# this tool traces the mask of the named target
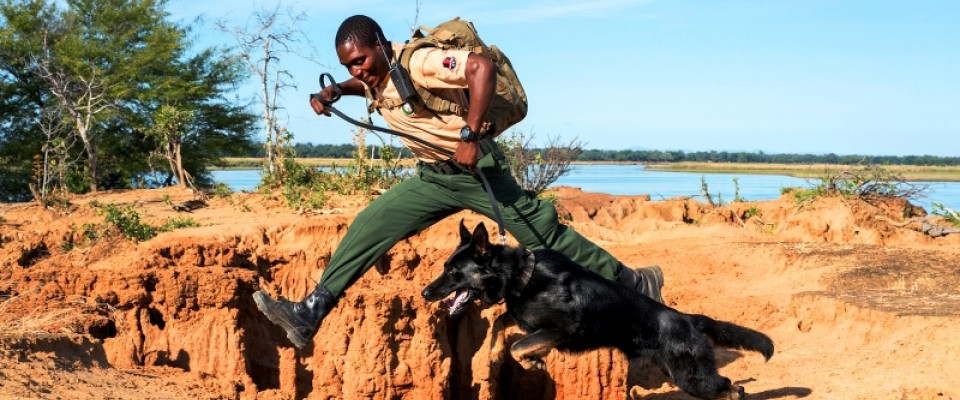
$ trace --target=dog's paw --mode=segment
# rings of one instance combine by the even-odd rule
[[[519,361],[522,367],[527,370],[537,370],[546,371],[546,364],[541,358],[537,357],[525,357],[520,360]]]
[[[727,392],[727,396],[722,398],[726,400],[741,400],[746,399],[745,391],[743,387],[738,385],[731,385],[731,391]]]

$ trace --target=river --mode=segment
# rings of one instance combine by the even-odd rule
[[[646,170],[643,165],[573,165],[570,173],[560,178],[554,185],[578,187],[585,191],[622,195],[649,194],[654,201],[679,196],[699,196],[701,192],[701,178],[706,181],[709,193],[715,198],[730,203],[738,193],[742,200],[768,200],[780,197],[780,190],[785,187],[811,188],[816,181],[780,175],[766,175],[715,173],[710,174]],[[960,182],[915,182],[914,184],[927,186],[926,196],[913,202],[932,212],[931,203],[936,202],[960,212]],[[253,191],[260,181],[260,170],[212,170],[214,180],[225,184],[235,191]]]

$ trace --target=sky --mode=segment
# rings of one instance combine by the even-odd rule
[[[291,1],[205,0],[169,0],[170,18],[192,26],[196,46],[234,46],[234,38],[217,30],[214,22],[221,19],[230,25],[248,26],[254,11],[279,9],[305,13],[306,19],[299,26],[307,36],[302,52],[314,52],[315,62],[287,54],[279,64],[292,73],[295,86],[282,93],[283,119],[297,142],[336,144],[351,143],[353,127],[332,117],[316,116],[308,106],[308,93],[319,91],[318,74],[329,71],[339,82],[350,77],[338,62],[333,43],[337,28],[344,18],[360,13],[378,20],[389,40],[408,40],[413,25],[435,25],[456,16],[472,21],[486,43],[498,45],[511,60],[528,95],[529,115],[513,128],[540,143],[554,137],[565,143],[577,139],[589,149],[622,149],[878,155],[927,155],[960,157],[960,20],[960,1],[841,1],[831,0],[767,1],[617,0],[581,1],[421,0],[419,14],[416,0]],[[367,115],[362,97],[337,102],[337,108],[356,118]],[[236,92],[241,98],[254,99],[259,89],[252,79]],[[378,143],[377,137],[368,136],[367,144]],[[376,113],[373,122],[384,125]]]

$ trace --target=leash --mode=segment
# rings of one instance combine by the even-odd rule
[[[348,116],[332,105],[342,97],[342,90],[330,73],[322,73],[319,78],[321,89],[326,89],[327,85],[326,79],[329,79],[333,92],[333,97],[329,100],[324,99],[317,94],[310,94],[310,99],[315,99],[320,102],[330,111],[347,122],[363,128],[405,138],[411,140],[428,147],[452,159],[453,153],[446,149],[415,136],[402,132],[387,128],[380,127],[372,124],[359,121]],[[506,235],[502,216],[496,198],[494,197],[492,188],[484,174],[478,169],[475,175],[479,176],[490,201],[498,224],[498,232],[500,236],[500,245],[506,245]]]

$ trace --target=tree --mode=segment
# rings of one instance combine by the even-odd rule
[[[166,21],[165,0],[0,0],[0,141],[0,158],[5,164],[0,170],[0,198],[22,200],[35,157],[47,177],[37,180],[40,191],[51,182],[49,165],[60,169],[60,185],[74,191],[130,187],[150,170],[150,154],[163,144],[151,132],[164,105],[176,105],[177,111],[194,116],[172,139],[179,170],[169,172],[186,181],[188,173],[203,183],[208,165],[229,153],[243,151],[251,145],[250,133],[255,117],[245,110],[247,106],[225,96],[243,79],[242,66],[222,49],[209,48],[191,52],[187,36],[189,29]],[[61,162],[75,159],[82,153],[85,162],[79,165]],[[46,117],[62,115],[61,123]],[[68,127],[59,133],[52,129],[58,126]]]
[[[154,124],[147,132],[160,145],[157,154],[168,163],[171,175],[176,177],[179,186],[195,188],[193,180],[189,173],[184,170],[183,165],[182,146],[187,125],[191,123],[195,113],[188,110],[182,110],[170,105],[163,105],[156,114]]]
[[[233,35],[239,47],[239,56],[251,72],[257,77],[260,91],[259,98],[263,108],[262,115],[264,126],[265,139],[264,143],[268,169],[271,174],[275,173],[277,168],[282,168],[282,159],[278,158],[281,143],[284,139],[285,128],[279,126],[278,113],[281,109],[278,100],[283,90],[296,86],[288,81],[293,78],[288,69],[280,68],[279,64],[283,56],[296,55],[312,61],[312,58],[293,46],[300,41],[304,33],[296,26],[307,18],[303,13],[295,14],[289,11],[284,15],[279,14],[279,5],[271,11],[262,9],[254,14],[255,23],[253,27],[242,28],[238,26],[228,26],[223,20],[217,23],[219,29]]]

